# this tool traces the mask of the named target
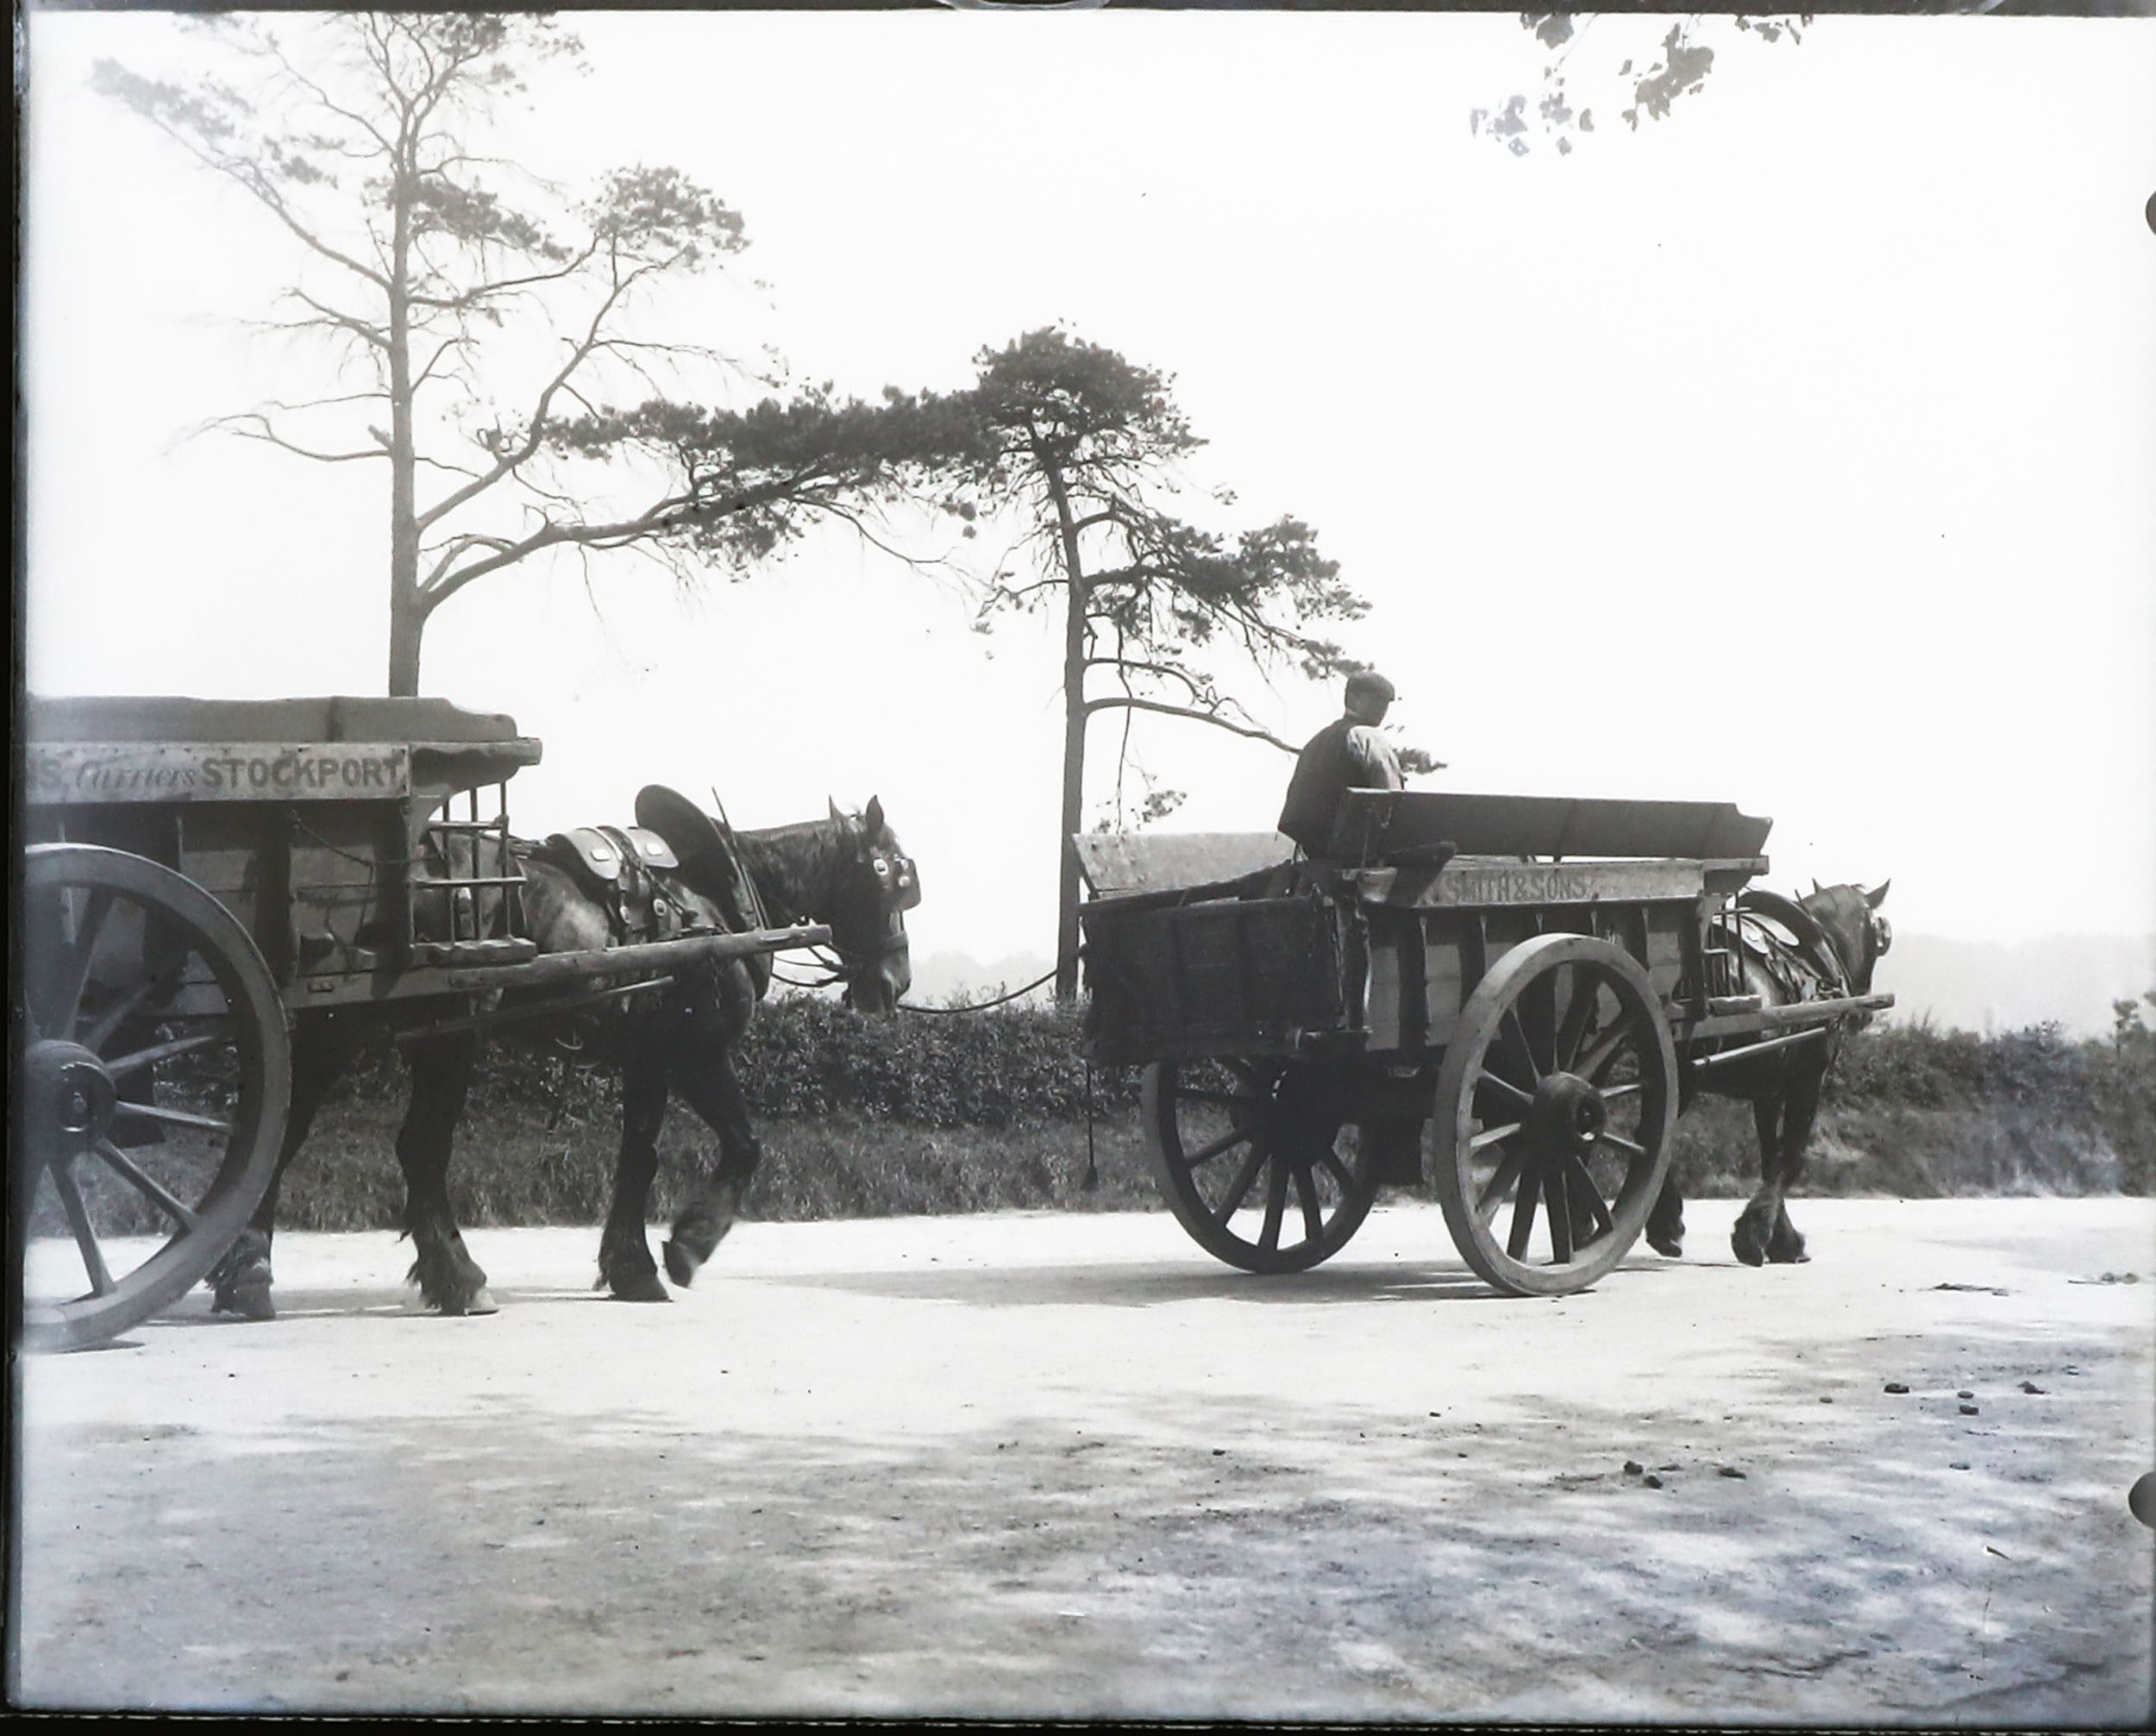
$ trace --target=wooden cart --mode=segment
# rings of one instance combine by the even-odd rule
[[[286,1125],[292,1022],[359,1009],[408,1035],[530,1018],[660,985],[687,962],[824,943],[827,929],[692,931],[642,945],[543,956],[526,933],[505,807],[506,781],[542,752],[508,718],[467,711],[441,700],[325,698],[246,702],[103,698],[30,700],[24,768],[16,1137],[10,1152],[21,1344],[35,1351],[97,1344],[151,1316],[202,1280],[247,1224],[273,1175]]]
[[[1777,1009],[1739,992],[1733,899],[1767,863],[1761,852],[1771,824],[1727,805],[1355,791],[1347,799],[1326,860],[1300,860],[1278,835],[1096,835],[1072,840],[1092,895],[1081,908],[1088,991],[1086,1042],[1095,1063],[1144,1066],[1143,1110],[1150,1153],[1166,1201],[1197,1243],[1225,1262],[1263,1274],[1307,1269],[1347,1244],[1383,1185],[1432,1187],[1462,1257],[1492,1286],[1514,1294],[1559,1294],[1593,1284],[1631,1250],[1665,1180],[1682,1082],[1759,1049],[1818,1039],[1843,1019],[1892,1004],[1886,993],[1813,1000]]]

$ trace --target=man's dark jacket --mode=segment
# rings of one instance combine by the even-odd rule
[[[1347,714],[1313,736],[1299,755],[1277,826],[1308,855],[1322,855],[1327,847],[1342,797],[1348,788],[1401,789],[1405,784],[1396,753],[1378,729]]]

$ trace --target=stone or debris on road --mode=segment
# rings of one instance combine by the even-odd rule
[[[472,1231],[502,1312],[445,1321],[411,1308],[392,1236],[279,1238],[284,1317],[265,1325],[211,1319],[203,1296],[102,1351],[22,1363],[14,1701],[28,1708],[770,1717],[1165,1718],[1407,1721],[2138,1725],[2148,1708],[2156,1555],[2128,1495],[2153,1465],[2152,1286],[2071,1286],[2063,1275],[2130,1264],[2156,1232],[2156,1205],[2137,1200],[1879,1201],[1807,1200],[1808,1265],[1629,1263],[1560,1310],[1495,1298],[1457,1262],[1434,1206],[1386,1203],[1336,1260],[1297,1278],[1257,1279],[1212,1264],[1163,1213],[741,1225],[675,1308],[624,1311],[584,1290],[590,1231]],[[1931,1395],[2054,1388],[1966,1426]],[[1979,1262],[2015,1292],[2016,1306],[1927,1288]],[[1687,1206],[1708,1247],[1738,1202],[1698,1201]],[[1883,1363],[1921,1397],[1872,1405]]]

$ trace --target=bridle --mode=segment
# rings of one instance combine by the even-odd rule
[[[773,980],[790,987],[813,988],[852,984],[857,977],[874,969],[910,945],[903,927],[893,920],[919,904],[921,896],[918,868],[912,858],[867,840],[861,853],[849,866],[868,865],[876,877],[881,918],[881,931],[873,945],[859,951],[834,945],[805,949],[815,965],[826,973],[817,978],[799,978],[785,975],[774,968]]]

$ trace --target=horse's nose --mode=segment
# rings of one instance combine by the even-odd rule
[[[862,1012],[881,1015],[893,1012],[902,988],[896,990],[882,970],[871,970],[861,974],[849,985],[844,996],[846,1004]]]

